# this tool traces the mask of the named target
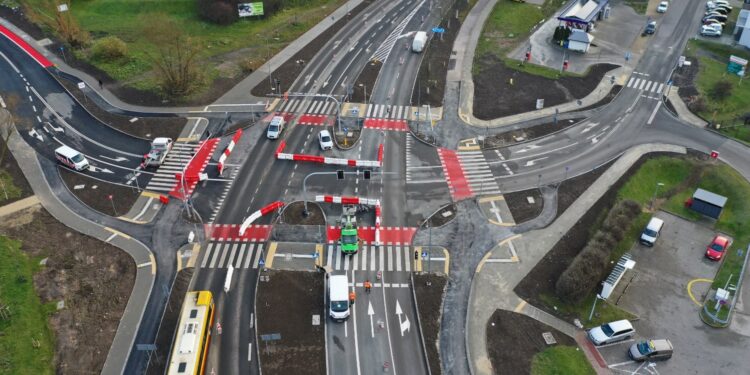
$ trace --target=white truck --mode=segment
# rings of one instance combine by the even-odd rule
[[[427,33],[423,31],[418,31],[415,35],[413,40],[412,47],[412,51],[418,53],[422,52],[427,42]]]
[[[340,322],[346,320],[350,316],[349,303],[349,298],[348,294],[349,288],[348,279],[346,275],[331,275],[329,278],[329,291],[328,295],[329,299],[329,314],[332,319]]]
[[[161,165],[165,160],[167,155],[172,149],[173,141],[171,138],[162,137],[158,137],[153,140],[151,144],[151,148],[148,154],[144,155],[143,164],[143,168],[153,167],[157,167]]]

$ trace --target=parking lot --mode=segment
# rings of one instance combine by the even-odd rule
[[[637,333],[634,339],[598,348],[614,373],[645,374],[737,374],[750,367],[750,358],[746,355],[750,337],[738,334],[729,329],[714,329],[704,324],[699,317],[699,304],[720,264],[704,258],[705,249],[715,234],[708,222],[694,223],[664,212],[654,214],[665,222],[660,236],[652,249],[636,243],[630,250],[636,263],[634,269],[627,272],[620,283],[629,283],[623,294],[610,296],[610,302],[616,302],[621,307],[638,315],[640,319],[633,323]],[[674,356],[669,360],[653,363],[635,363],[628,358],[627,350],[635,341],[648,338],[671,340],[674,347]],[[688,290],[688,284],[692,292],[693,299]]]

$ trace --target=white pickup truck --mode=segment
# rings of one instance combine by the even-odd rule
[[[158,137],[153,140],[151,144],[151,148],[148,154],[144,155],[143,166],[144,168],[153,167],[157,167],[161,165],[164,161],[167,155],[171,149],[174,141],[170,138],[162,137]]]

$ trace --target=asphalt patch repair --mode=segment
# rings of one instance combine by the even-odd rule
[[[506,66],[504,62],[493,56],[481,56],[477,62],[477,74],[473,76],[475,87],[474,92],[473,113],[478,119],[489,120],[501,117],[536,110],[536,99],[544,99],[544,106],[549,107],[577,100],[586,96],[595,89],[606,73],[619,66],[611,64],[597,64],[590,67],[586,75],[580,77],[574,76],[563,76],[557,79],[552,79],[519,71]]]
[[[442,303],[448,276],[429,273],[414,274],[413,278],[419,313],[422,333],[425,341],[425,345],[431,374],[436,375],[442,374],[438,340],[440,329],[440,324],[442,317]]]
[[[134,284],[136,268],[132,258],[120,249],[74,231],[57,221],[44,208],[26,210],[4,217],[0,226],[0,234],[22,242],[21,249],[30,256],[41,259],[46,258],[47,262],[34,276],[33,280],[35,289],[42,303],[64,301],[64,308],[49,314],[49,325],[55,336],[55,353],[54,364],[58,374],[100,373]]]
[[[558,345],[577,346],[574,339],[530,317],[509,311],[497,309],[487,323],[487,349],[495,375],[505,375],[530,374],[533,356],[551,346],[546,343],[543,337],[543,333],[550,332]]]
[[[262,273],[261,278],[267,277],[269,281],[259,281],[256,310],[257,316],[259,340],[259,349],[262,372],[267,375],[286,375],[290,374],[301,375],[305,374],[316,375],[326,373],[325,352],[324,321],[326,317],[324,309],[324,274],[316,272],[269,270]],[[261,335],[280,334],[281,340],[263,341]],[[319,316],[319,325],[312,325],[314,314]]]

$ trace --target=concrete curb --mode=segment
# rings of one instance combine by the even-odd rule
[[[416,314],[417,325],[419,333],[420,341],[423,353],[423,358],[425,366],[428,371],[428,375],[432,374],[429,364],[429,360],[427,354],[426,345],[422,329],[422,325],[420,316],[419,311],[419,307],[415,291],[413,273],[410,273],[411,293],[415,309]]]
[[[35,206],[40,205],[40,201],[36,195],[32,195],[28,197],[0,207],[0,217],[8,216],[17,212],[22,211]]]

